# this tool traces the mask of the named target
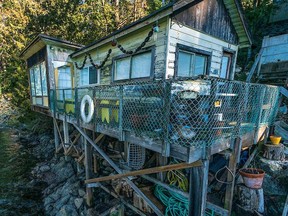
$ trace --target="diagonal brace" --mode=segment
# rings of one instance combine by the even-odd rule
[[[79,128],[76,124],[73,124],[74,126],[82,135],[96,150],[119,174],[122,174],[123,172],[105,152],[99,147],[88,137],[84,131]],[[124,178],[129,185],[133,188],[136,193],[144,199],[147,203],[154,211],[158,216],[163,216],[163,214],[155,204],[139,189],[132,181],[127,178]]]

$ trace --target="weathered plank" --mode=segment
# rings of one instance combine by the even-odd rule
[[[164,166],[156,167],[145,169],[134,171],[129,172],[115,175],[102,177],[91,179],[86,180],[85,182],[86,184],[90,183],[94,183],[104,181],[112,180],[125,177],[134,176],[151,174],[155,173],[164,172],[172,170],[176,170],[189,168],[194,167],[198,167],[202,165],[201,161],[196,161],[196,162],[188,164],[189,163],[184,163],[172,164]]]

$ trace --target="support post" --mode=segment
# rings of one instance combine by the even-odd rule
[[[59,140],[59,136],[57,128],[57,124],[56,126],[57,122],[57,121],[54,117],[53,121],[54,135],[55,151],[57,154],[57,151],[60,145]]]
[[[189,216],[200,216],[205,215],[206,203],[207,193],[208,179],[209,165],[209,161],[210,160],[207,159],[203,160],[203,164],[202,167],[194,167],[190,169],[189,194]]]
[[[156,154],[156,160],[157,166],[163,166],[167,165],[168,161],[168,158],[163,156],[161,155],[163,154],[157,153]],[[157,178],[162,181],[164,182],[164,180],[166,177],[166,173],[162,172],[161,172],[157,174]]]
[[[225,197],[224,208],[228,210],[229,211],[229,215],[231,215],[232,206],[233,202],[234,189],[235,183],[235,177],[237,165],[240,157],[242,143],[242,139],[238,137],[235,140],[233,151],[230,157],[228,167],[233,174],[234,175],[228,175],[227,178],[227,182],[231,182],[231,184],[227,184],[226,189]]]
[[[88,143],[86,139],[84,137],[84,141],[85,159],[85,170],[86,180],[92,178],[92,146]],[[92,204],[93,193],[92,192],[92,188],[86,187],[87,199],[86,201],[88,206],[91,206]],[[86,135],[86,130],[84,130],[84,131]]]
[[[64,139],[64,145],[69,144],[69,126],[67,121],[63,121],[63,125]]]
[[[95,149],[111,166],[115,169],[117,173],[122,174],[123,172],[107,154],[98,146],[82,131],[77,125],[73,124],[74,126],[83,136]],[[159,208],[140,190],[130,179],[126,178],[124,178],[129,185],[130,185],[132,189],[134,189],[136,193],[144,199],[147,203],[154,211],[158,216],[162,216],[163,214]]]

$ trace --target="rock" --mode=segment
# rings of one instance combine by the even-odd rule
[[[56,215],[57,216],[77,216],[79,215],[76,210],[72,205],[65,205],[65,207],[64,205]]]
[[[38,169],[42,172],[46,172],[50,170],[50,167],[48,165],[44,165],[42,166]]]
[[[65,196],[56,202],[56,207],[55,205],[56,209],[60,209],[65,206],[66,206],[66,205],[68,202],[70,198],[70,197],[71,196],[67,195]]]
[[[78,189],[78,193],[80,197],[84,197],[86,193],[84,190],[80,189]]]
[[[84,199],[83,201],[83,198],[76,198],[74,201],[74,203],[77,209],[79,209],[83,203]]]
[[[91,209],[88,209],[87,214],[87,216],[90,216],[99,215],[97,211],[93,208],[89,208]]]

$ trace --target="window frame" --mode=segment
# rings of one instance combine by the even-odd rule
[[[209,75],[209,73],[211,66],[211,60],[212,52],[210,52],[199,49],[189,46],[181,44],[177,44],[176,47],[175,59],[174,70],[174,79],[177,80],[195,79],[202,75],[186,76],[178,76],[178,69],[179,55],[180,51],[181,51],[197,55],[197,54],[200,55],[207,57],[206,68],[206,69],[203,75],[201,76]]]
[[[79,71],[79,80],[78,87],[85,87],[92,86],[96,86],[100,85],[100,69],[98,69],[96,68],[92,65],[89,65],[84,67],[80,70]],[[84,85],[81,85],[81,73],[83,69],[88,68],[88,83],[90,79],[89,74],[89,68],[91,67],[95,68],[97,77],[96,76],[97,80],[97,83],[88,84]]]
[[[36,61],[38,62],[32,65],[28,68],[29,73],[28,74],[29,81],[30,95],[30,102],[32,106],[36,106],[46,108],[46,109],[50,107],[50,97],[49,99],[50,92],[48,74],[47,67],[47,63],[46,59],[41,59],[43,60]],[[35,67],[39,67],[40,70],[39,71],[40,75],[41,95],[37,95],[36,92],[35,72],[35,71]],[[42,75],[43,77],[42,65],[44,69],[45,67],[45,71],[46,87],[47,95],[44,95],[43,92],[43,85],[42,81],[43,81]],[[33,91],[31,83],[31,71],[33,71],[34,92],[34,96],[33,94],[32,91]],[[37,98],[41,98],[42,103],[41,104],[37,104]],[[48,102],[47,106],[45,105],[44,104],[44,98],[47,98],[47,102]],[[33,102],[33,97],[35,97],[36,100],[34,104]]]
[[[236,52],[237,51],[226,48],[223,48],[223,50],[221,60],[219,75],[219,78],[224,79],[230,80],[234,80],[235,70],[233,71],[234,64],[236,59]],[[231,56],[230,61],[229,70],[227,75],[227,70],[226,73],[226,78],[222,78],[220,77],[221,75],[222,63],[222,59],[225,55],[229,55]]]
[[[148,81],[154,78],[154,69],[153,71],[155,64],[155,46],[153,46],[151,47],[143,48],[143,49],[135,54],[129,55],[130,54],[125,54],[119,55],[113,58],[112,61],[112,71],[111,69],[112,74],[111,76],[112,80],[110,81],[117,83],[121,82],[134,81]],[[141,55],[142,54],[148,53],[151,52],[151,62],[150,71],[150,75],[146,77],[132,78],[131,79],[132,71],[132,60],[133,56]],[[127,79],[115,80],[116,65],[116,61],[121,59],[128,58],[126,57],[130,57],[129,76],[129,78]]]

